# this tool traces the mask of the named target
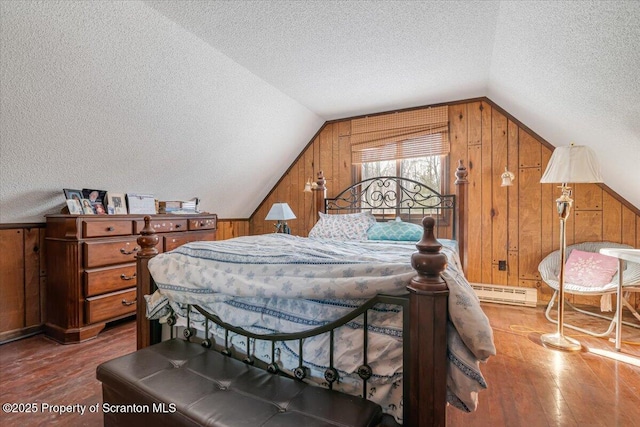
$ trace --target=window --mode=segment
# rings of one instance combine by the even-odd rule
[[[415,180],[424,184],[441,193],[446,193],[446,174],[448,155],[450,148],[448,133],[448,110],[446,106],[407,111],[399,113],[368,117],[352,121],[351,141],[352,163],[361,166],[355,170],[358,180],[381,176],[398,176]]]
[[[450,149],[448,134],[448,107],[435,107],[391,114],[361,118],[352,122],[351,149],[356,181],[361,181],[384,176],[397,176],[418,182],[441,194],[447,194],[447,182],[448,156]],[[398,182],[390,186],[386,180],[384,184],[378,182],[363,184],[363,204],[368,204],[375,214],[385,216],[392,210],[396,216],[408,214],[407,196],[412,193],[411,188],[400,188],[406,185],[413,187],[409,182]],[[423,213],[443,216],[438,213],[444,203],[441,198],[434,198],[433,193],[426,188],[420,188],[415,196],[421,201],[419,206]]]
[[[441,193],[446,193],[446,189],[443,185],[445,181],[443,178],[447,156],[433,155],[406,159],[386,160],[362,163],[360,171],[360,180],[382,176],[398,176],[420,182]]]
[[[417,158],[389,160],[362,163],[360,169],[360,181],[385,176],[396,176],[409,179],[423,184],[441,194],[448,194],[442,187],[446,183],[444,170],[448,156],[426,156]],[[406,182],[398,182],[396,186],[386,186],[372,185],[366,189],[367,196],[363,196],[363,206],[368,205],[364,201],[376,201],[370,204],[379,207],[371,210],[375,215],[384,217],[390,215],[403,217],[409,213],[404,204],[398,202],[412,192],[413,188],[399,188],[399,186],[409,184]],[[419,206],[413,205],[413,213],[422,216],[426,214],[442,216],[441,203],[440,199],[428,199],[433,193],[425,188],[418,193],[422,196],[409,196],[425,201],[425,205],[436,205],[432,208],[426,208],[421,211],[414,210]],[[388,209],[394,202],[400,204],[393,210]]]

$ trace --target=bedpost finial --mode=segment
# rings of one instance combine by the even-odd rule
[[[416,246],[420,252],[439,252],[442,245],[438,242],[434,235],[435,219],[429,216],[425,216],[422,221],[423,229],[424,229],[422,238],[416,245]]]
[[[431,289],[429,290],[437,289],[442,287],[446,290],[446,285],[440,274],[446,269],[447,263],[446,255],[440,252],[442,246],[437,240],[434,235],[435,220],[431,217],[425,217],[422,221],[424,232],[422,238],[416,245],[418,251],[413,254],[411,259],[412,267],[419,273],[410,281],[413,288]]]
[[[455,183],[456,185],[462,183],[467,183],[468,171],[466,167],[464,166],[462,158],[458,160],[458,166],[455,173],[456,179]]]
[[[141,249],[138,253],[138,255],[143,256],[152,256],[158,254],[156,247],[159,241],[159,236],[156,235],[154,229],[151,225],[151,216],[144,216],[144,222],[145,224],[143,228],[140,233],[140,235],[137,239],[137,242]]]
[[[326,180],[325,178],[322,170],[320,170],[317,174],[316,187],[311,189],[320,190],[324,190],[325,188]]]

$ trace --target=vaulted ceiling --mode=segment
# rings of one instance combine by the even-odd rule
[[[151,193],[161,200],[181,200],[199,195],[203,208],[226,218],[247,218],[326,120],[486,96],[553,145],[583,144],[592,147],[600,158],[606,184],[637,207],[640,201],[640,1],[210,1],[204,0],[86,1],[0,1],[0,223],[42,221],[45,213],[59,212],[64,203],[61,188],[96,188],[125,192]]]
[[[488,96],[553,145],[563,146],[573,142],[593,147],[601,160],[606,183],[636,206],[640,206],[640,176],[637,172],[640,158],[640,1],[626,1],[281,1],[247,2],[159,1],[147,0],[148,4],[245,68],[326,120],[408,107],[482,96]]]

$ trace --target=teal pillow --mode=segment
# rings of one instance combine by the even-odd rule
[[[398,220],[374,224],[367,232],[367,236],[368,240],[380,240],[417,242],[422,238],[423,232],[423,227],[419,225]]]

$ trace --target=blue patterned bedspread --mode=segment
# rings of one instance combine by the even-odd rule
[[[212,242],[194,242],[157,256],[149,261],[149,268],[159,291],[147,297],[147,317],[157,319],[167,315],[170,307],[178,316],[179,325],[186,325],[186,304],[197,304],[217,315],[225,322],[259,333],[304,331],[327,323],[340,317],[379,293],[398,295],[406,293],[406,285],[416,273],[410,264],[411,254],[416,251],[415,243],[381,242],[341,242],[330,240],[305,238],[276,233]],[[474,411],[477,405],[477,392],[487,387],[478,364],[495,353],[492,331],[475,294],[462,273],[455,241],[440,240],[449,262],[444,276],[450,289],[449,306],[450,326],[448,332],[449,341],[448,398],[450,403],[463,410]],[[401,308],[391,305],[377,305],[370,315],[368,359],[375,374],[370,383],[367,397],[381,404],[384,410],[402,421],[402,321]],[[337,389],[356,395],[362,395],[361,382],[355,373],[362,360],[362,325],[358,319],[336,332],[335,364],[341,379]],[[329,362],[327,334],[304,341],[304,360],[314,377],[321,378]],[[278,343],[279,364],[289,370],[298,366],[298,349],[292,342]],[[271,355],[271,348],[259,343],[251,351],[258,357]],[[198,329],[204,330],[204,318],[192,312],[190,317]],[[235,337],[234,345],[246,352],[245,338]]]

